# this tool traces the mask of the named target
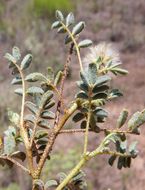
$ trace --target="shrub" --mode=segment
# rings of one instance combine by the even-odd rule
[[[52,28],[65,35],[65,43],[68,48],[68,54],[67,59],[64,65],[64,70],[58,72],[55,76],[52,68],[48,68],[47,75],[37,72],[29,73],[29,68],[32,62],[33,56],[29,54],[22,58],[19,48],[14,47],[11,54],[7,53],[5,56],[9,63],[9,67],[12,71],[13,80],[11,85],[20,85],[14,92],[18,95],[22,97],[21,112],[19,114],[9,109],[8,114],[11,124],[0,139],[0,148],[1,152],[0,159],[1,166],[7,165],[11,168],[14,164],[19,167],[31,177],[33,184],[32,190],[54,188],[57,190],[62,190],[78,189],[85,190],[87,187],[83,172],[81,170],[87,162],[96,157],[104,154],[109,156],[108,163],[112,166],[116,161],[118,169],[127,168],[131,166],[132,159],[136,158],[138,153],[136,146],[137,142],[127,143],[128,135],[140,135],[140,127],[145,121],[145,110],[135,112],[128,120],[128,111],[125,109],[121,112],[116,122],[116,126],[111,128],[104,127],[99,123],[105,123],[108,116],[108,112],[103,106],[114,99],[119,98],[123,94],[117,89],[112,89],[110,83],[113,78],[111,74],[117,75],[124,75],[129,72],[121,68],[121,62],[118,51],[109,44],[101,43],[93,47],[91,39],[86,39],[80,42],[79,37],[86,25],[83,21],[76,23],[74,17],[73,13],[69,13],[65,19],[61,11],[56,11],[56,21],[52,24]],[[84,144],[81,158],[69,174],[62,173],[61,171],[55,179],[45,182],[41,180],[41,176],[46,160],[51,160],[51,152],[58,136],[62,134],[72,135],[74,133],[84,133]],[[80,80],[77,81],[78,91],[72,101],[67,106],[64,102],[65,81],[68,71],[69,64],[73,55],[77,55],[78,61],[80,68]],[[88,150],[88,143],[89,133],[96,133],[96,139],[102,132],[104,135],[99,143],[94,150]],[[65,129],[66,123],[70,118],[75,123],[80,123],[80,129],[73,128]],[[81,50],[90,46],[92,46],[87,54],[82,61],[81,54]],[[25,166],[20,163],[26,160],[27,165]],[[25,146],[25,151],[22,151],[22,146]]]

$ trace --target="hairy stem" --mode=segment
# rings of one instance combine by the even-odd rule
[[[18,162],[12,158],[8,156],[0,156],[1,160],[2,159],[8,160],[20,168],[27,173],[31,174],[30,173],[30,171]]]
[[[66,122],[75,111],[77,109],[78,105],[75,103],[73,103],[73,104],[66,112],[62,118],[57,125],[58,126],[55,126],[53,131],[50,134],[49,138],[48,143],[44,151],[38,164],[38,166],[36,172],[35,171],[36,176],[40,176],[42,169],[47,158],[47,157],[52,149],[52,147],[54,143],[57,136],[63,127]]]
[[[56,189],[57,190],[62,190],[69,182],[80,170],[86,163],[94,157],[96,157],[98,155],[104,154],[113,155],[126,157],[130,155],[125,154],[127,153],[123,153],[111,151],[108,151],[104,152],[100,149],[102,149],[102,145],[101,144],[98,148],[90,153],[89,152],[86,156],[85,154],[84,156],[74,168],[62,182]]]
[[[25,101],[25,92],[26,94],[25,79],[23,73],[21,69],[17,64],[18,63],[13,63],[17,68],[20,74],[22,82],[23,95],[22,96],[21,112],[20,124],[21,128],[20,126],[20,132],[24,141],[25,146],[26,150],[26,153],[28,161],[30,171],[33,176],[34,167],[33,166],[33,160],[32,153],[29,140],[27,132],[27,128],[26,130],[24,122],[24,117]]]
[[[85,133],[84,146],[84,156],[87,152],[88,142],[88,139],[89,127],[91,114],[90,109],[89,109],[87,121],[86,130],[85,128]]]
[[[80,66],[80,70],[83,71],[83,69],[81,57],[79,48],[77,43],[76,40],[71,32],[67,26],[62,22],[61,23],[64,28],[68,33],[72,40],[75,46],[78,58],[78,59]]]

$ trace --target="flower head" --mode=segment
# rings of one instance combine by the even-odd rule
[[[103,42],[101,43],[96,46],[90,48],[90,51],[86,56],[83,61],[86,66],[87,63],[87,65],[91,63],[106,64],[110,62],[111,62],[112,65],[117,63],[118,64],[120,63],[121,65],[120,57],[118,51],[112,47],[112,44]]]

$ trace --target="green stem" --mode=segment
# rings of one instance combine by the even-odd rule
[[[62,190],[74,176],[79,172],[80,168],[82,168],[88,160],[84,158],[83,157],[80,161],[70,173],[63,181],[56,189],[57,190]]]
[[[80,70],[83,71],[83,69],[81,57],[79,48],[77,43],[76,40],[71,32],[66,25],[62,22],[61,23],[64,28],[68,33],[72,40],[75,46],[78,58],[78,59],[80,66]]]

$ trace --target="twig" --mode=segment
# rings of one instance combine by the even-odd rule
[[[61,82],[60,89],[60,93],[59,91],[60,96],[58,102],[56,110],[56,113],[54,122],[54,126],[58,124],[59,120],[59,117],[62,104],[63,100],[63,96],[64,86],[65,80],[67,76],[68,72],[68,67],[71,61],[71,56],[73,52],[73,48],[74,44],[72,43],[70,48],[66,62],[64,66],[63,76]]]
[[[82,60],[81,61],[80,51],[77,43],[76,40],[69,29],[68,28],[62,21],[61,23],[64,28],[68,33],[72,40],[75,46],[78,58],[78,59],[80,66],[80,70],[83,71]]]
[[[77,109],[78,105],[76,103],[72,103],[74,104],[69,108],[61,119],[57,126],[55,126],[54,131],[50,132],[50,134],[47,145],[44,151],[38,164],[38,166],[36,172],[35,171],[36,176],[39,176],[40,174],[46,159],[48,155],[52,149],[52,147],[57,136],[62,128],[66,122],[75,111]]]
[[[19,167],[24,171],[30,174],[30,171],[18,162],[12,158],[7,156],[0,156],[1,159],[9,160],[10,161],[14,164]]]

